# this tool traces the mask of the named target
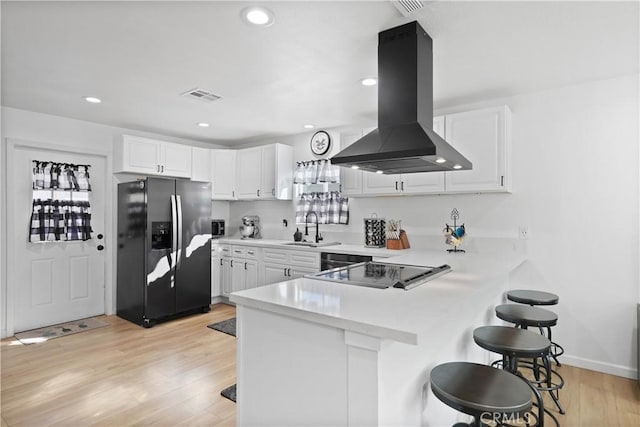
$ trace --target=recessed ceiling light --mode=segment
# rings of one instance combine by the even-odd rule
[[[354,169],[359,169],[359,166],[355,165],[352,165],[351,168]]]
[[[204,122],[199,122],[201,123],[197,123],[197,126],[204,128],[206,128],[210,126],[209,124]]]
[[[305,124],[303,127],[306,129],[313,129],[315,126],[312,124]]]
[[[461,169],[462,167],[461,165],[457,164],[456,163],[453,167],[453,169]]]
[[[372,77],[368,77],[366,78],[365,78],[360,81],[362,85],[367,86],[373,86],[377,84],[377,79]]]
[[[381,170],[377,170],[376,173],[379,174],[383,174],[383,171]]]
[[[254,25],[263,26],[269,26],[273,24],[275,19],[274,14],[269,10],[263,7],[253,6],[254,7],[249,7],[242,10],[242,17],[245,21]]]
[[[441,157],[440,157],[435,160],[437,164],[438,163],[445,163],[446,161],[447,160]]]
[[[99,98],[90,96],[86,96],[82,98],[87,102],[92,103],[99,103],[103,102]]]

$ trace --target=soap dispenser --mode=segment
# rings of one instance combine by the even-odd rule
[[[302,234],[298,228],[297,227],[296,231],[293,236],[294,237],[294,241],[298,242],[302,240]]]

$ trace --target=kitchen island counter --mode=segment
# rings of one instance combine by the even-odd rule
[[[450,264],[451,272],[408,291],[393,288],[377,289],[302,278],[230,294],[230,300],[237,304],[238,330],[238,421],[240,425],[263,424],[384,425],[430,425],[455,421],[459,415],[435,400],[428,389],[428,373],[435,364],[451,360],[467,360],[486,361],[487,355],[474,346],[471,333],[475,327],[494,322],[493,307],[502,301],[502,294],[508,287],[509,274],[524,261],[524,256],[515,253],[495,255],[455,254],[433,251],[413,250],[384,261],[392,263],[431,266]]]

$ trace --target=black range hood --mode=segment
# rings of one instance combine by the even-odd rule
[[[333,164],[386,174],[460,170],[468,170],[472,168],[472,163],[433,131],[433,78],[432,39],[416,21],[414,21],[379,33],[378,56],[378,128],[344,149],[330,159]]]

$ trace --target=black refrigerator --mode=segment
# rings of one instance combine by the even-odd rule
[[[117,315],[137,324],[150,328],[158,321],[197,311],[210,311],[211,295],[211,184],[178,179],[149,178],[118,185],[118,213],[117,284]]]

